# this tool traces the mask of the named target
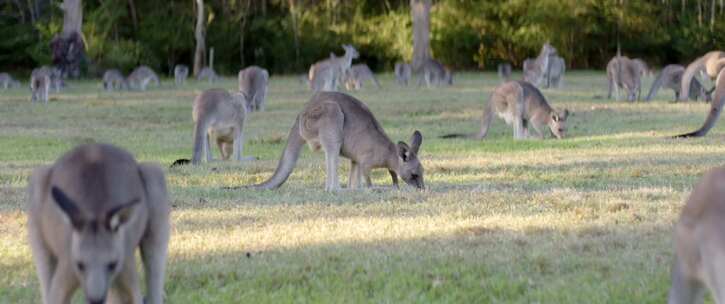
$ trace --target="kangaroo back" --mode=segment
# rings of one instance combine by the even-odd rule
[[[305,142],[305,141],[301,136],[299,126],[300,118],[298,115],[289,133],[288,140],[275,172],[269,179],[262,183],[255,185],[255,188],[268,190],[271,189],[275,189],[281,186],[291,174],[299,157],[300,152]]]
[[[666,77],[671,77],[671,73],[672,69],[670,67],[672,66],[667,66],[659,73],[652,85],[648,94],[645,99],[645,101],[650,101],[657,93],[660,88],[661,88]]]

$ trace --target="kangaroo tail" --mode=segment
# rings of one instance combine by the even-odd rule
[[[208,146],[206,133],[207,125],[205,120],[202,116],[197,122],[195,126],[194,133],[194,143],[192,159],[192,164],[196,165],[200,163],[204,155],[202,155],[204,150]],[[211,151],[206,151],[206,153],[211,153]]]
[[[720,76],[723,76],[723,79],[718,79],[717,87],[714,98],[711,102],[711,108],[709,112],[705,122],[701,128],[695,131],[688,133],[677,135],[676,138],[699,137],[705,136],[709,131],[713,127],[717,121],[722,111],[722,107],[725,102],[725,70],[720,72]]]
[[[471,138],[475,135],[471,134],[456,133],[452,133],[450,134],[446,134],[438,137],[441,138],[445,139],[456,138]]]
[[[299,123],[299,115],[291,129],[289,134],[287,143],[274,174],[269,179],[262,183],[252,186],[255,188],[268,190],[277,188],[283,184],[291,174],[299,157],[300,152],[305,142],[300,134]]]

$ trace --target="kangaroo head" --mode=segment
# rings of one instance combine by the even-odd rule
[[[542,51],[541,51],[544,55],[548,56],[552,55],[556,55],[557,53],[556,49],[551,45],[550,46],[549,42],[546,42],[542,47]]]
[[[418,152],[422,141],[422,136],[420,132],[416,130],[411,137],[410,142],[410,146],[404,142],[400,141],[397,146],[397,149],[399,161],[399,165],[396,172],[407,184],[414,186],[420,189],[424,189],[425,187],[423,176],[424,170],[417,157]]]
[[[242,105],[244,110],[247,112],[249,112],[253,111],[254,107],[254,97],[256,96],[250,95],[246,92],[242,91],[237,91],[239,92],[232,92],[231,95],[235,103],[239,105]]]
[[[551,111],[551,115],[549,123],[549,127],[553,135],[558,139],[564,138],[566,130],[566,120],[570,112],[566,109],[562,112]]]
[[[52,197],[63,212],[72,229],[70,258],[73,269],[84,291],[87,303],[105,303],[108,289],[112,284],[113,280],[123,267],[125,254],[124,241],[124,227],[132,214],[133,206],[139,202],[138,198],[123,203],[113,208],[100,216],[90,216],[83,211],[79,209],[78,205],[59,188],[54,186],[51,191]]]
[[[345,55],[350,54],[350,57],[354,59],[356,59],[359,57],[359,53],[358,52],[352,45],[347,45],[347,44],[342,46],[345,51]]]

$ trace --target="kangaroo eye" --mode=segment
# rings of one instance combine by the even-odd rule
[[[85,270],[85,264],[81,262],[77,262],[77,268],[80,272],[84,272]]]
[[[117,262],[112,262],[108,264],[107,267],[108,272],[112,272],[115,271],[115,270],[117,266]]]

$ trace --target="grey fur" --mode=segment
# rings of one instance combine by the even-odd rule
[[[239,91],[244,93],[250,97],[250,101],[246,106],[247,111],[251,112],[254,111],[263,111],[265,110],[267,95],[269,80],[269,74],[267,70],[257,66],[250,66],[238,72]]]

